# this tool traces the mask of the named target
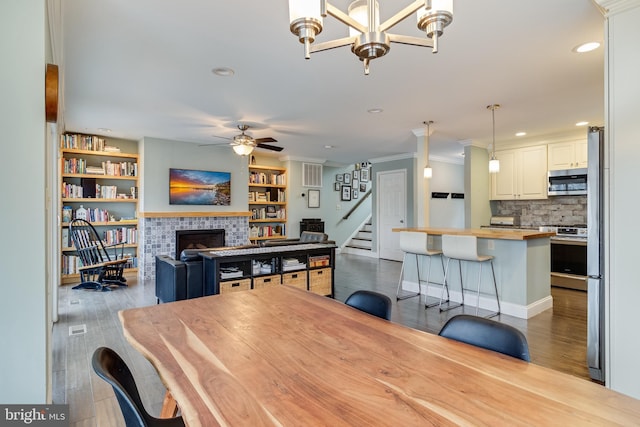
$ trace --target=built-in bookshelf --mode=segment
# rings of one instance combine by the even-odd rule
[[[285,168],[271,166],[249,165],[248,202],[250,214],[249,223],[249,239],[253,242],[267,239],[286,238],[287,177]]]
[[[93,135],[77,134],[62,134],[60,138],[60,165],[59,170],[61,195],[60,200],[61,224],[60,222],[61,283],[76,283],[80,281],[78,270],[80,263],[69,236],[69,222],[81,213],[95,227],[105,244],[124,243],[124,255],[129,261],[126,265],[125,274],[136,274],[138,264],[138,178],[139,156],[134,152],[121,152],[121,147],[115,145],[113,140]],[[130,148],[135,146],[135,142],[127,141],[127,151],[134,151]]]

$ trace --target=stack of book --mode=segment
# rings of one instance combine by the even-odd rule
[[[306,263],[301,263],[298,259],[294,258],[284,258],[282,261],[282,267],[283,271],[291,271],[295,270],[304,269],[306,268]]]
[[[243,273],[238,267],[222,267],[221,269],[220,276],[222,280],[235,278],[242,277]]]

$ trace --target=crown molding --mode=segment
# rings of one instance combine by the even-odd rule
[[[368,160],[373,164],[378,163],[382,163],[391,161],[402,160],[413,158],[417,158],[417,153],[413,152],[415,153],[405,153],[401,154],[370,159]]]
[[[603,10],[605,15],[607,16],[624,12],[633,8],[640,7],[640,0],[593,0],[593,2],[599,6]]]
[[[288,156],[283,156],[278,158],[279,160],[284,162],[287,161],[310,162],[309,163],[325,164],[324,163],[328,160],[324,159],[313,158],[301,157],[291,156],[287,155]]]

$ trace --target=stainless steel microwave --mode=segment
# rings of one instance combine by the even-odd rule
[[[587,195],[587,168],[574,168],[576,169],[560,170],[556,170],[548,171],[548,196],[571,195]]]

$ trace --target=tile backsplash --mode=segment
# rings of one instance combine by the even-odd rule
[[[587,196],[554,196],[544,200],[517,200],[491,201],[492,215],[516,215],[520,216],[521,227],[536,227],[550,225],[563,225],[568,226],[587,223]]]

